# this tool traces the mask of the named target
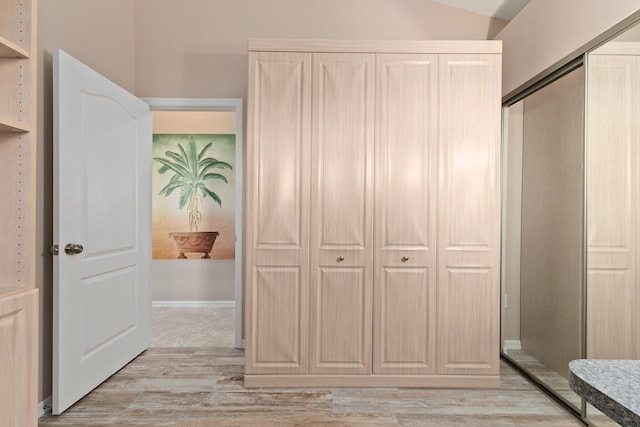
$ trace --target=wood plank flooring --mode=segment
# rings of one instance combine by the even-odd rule
[[[582,425],[506,365],[501,365],[501,386],[497,389],[472,389],[464,390],[442,389],[407,389],[385,388],[359,389],[244,389],[243,384],[243,351],[222,347],[184,347],[180,348],[151,348],[145,352],[60,416],[46,416],[40,419],[39,426],[166,426],[187,427],[222,426],[506,426],[551,426],[558,427]]]

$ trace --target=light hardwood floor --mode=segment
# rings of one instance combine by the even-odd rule
[[[39,426],[174,426],[178,427],[233,426],[553,426],[561,427],[581,425],[504,363],[501,366],[500,388],[491,390],[413,389],[379,388],[363,389],[244,389],[243,384],[244,351],[224,347],[152,347],[63,414],[56,417],[51,415],[41,418]]]

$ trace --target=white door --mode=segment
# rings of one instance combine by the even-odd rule
[[[59,246],[59,255],[54,257],[53,387],[52,400],[54,415],[62,412],[146,349],[150,342],[151,298],[149,285],[151,196],[151,113],[148,105],[62,51],[57,49],[54,53],[54,243]]]

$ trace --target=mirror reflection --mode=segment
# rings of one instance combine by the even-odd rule
[[[640,195],[639,175],[638,116],[640,65],[640,26],[635,26],[590,53],[587,62],[587,132],[586,145],[587,155],[585,179],[587,184],[586,271],[586,359],[640,359],[639,315],[640,291],[637,269],[639,258],[638,238],[640,227],[638,211]],[[589,406],[587,411],[588,419],[599,425],[604,425],[605,417]]]
[[[505,267],[503,312],[505,321],[503,351],[538,380],[554,390],[568,403],[579,410],[582,400],[570,390],[568,379],[568,362],[581,357],[583,341],[581,308],[583,260],[582,240],[583,230],[583,186],[582,171],[584,131],[584,67],[579,67],[508,108],[507,117],[508,144],[505,148],[506,162],[505,214],[506,218],[504,263]]]

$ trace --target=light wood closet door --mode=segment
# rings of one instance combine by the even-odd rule
[[[3,390],[6,391],[0,400],[0,424],[4,427],[24,427],[37,425],[38,370],[36,369],[38,361],[38,311],[39,305],[38,290],[31,290],[0,299],[0,378]]]
[[[438,69],[437,55],[401,54],[379,54],[377,58],[377,98],[378,104],[376,150],[376,189],[374,315],[374,373],[393,374],[430,374],[435,372],[436,280],[436,209],[437,187],[437,147]]]
[[[499,260],[500,236],[500,105],[501,55],[453,54],[439,56],[440,108],[440,144],[438,223],[438,333],[437,372],[443,374],[475,374],[494,375],[499,373]]]
[[[362,54],[313,54],[313,102],[311,238],[310,373],[371,373],[371,343],[372,235],[373,177],[374,55]]]
[[[311,55],[302,53],[250,53],[249,60],[250,65],[248,123],[247,176],[248,188],[246,204],[248,214],[246,275],[247,285],[246,304],[247,310],[246,373],[307,373],[308,299],[308,269],[310,102]]]
[[[638,170],[639,155],[638,138],[638,116],[640,57],[633,55],[603,55],[591,54],[589,58],[587,138],[587,275],[587,357],[610,359],[640,359],[639,316],[637,306],[640,289],[637,278],[639,220],[637,213],[640,192]]]

